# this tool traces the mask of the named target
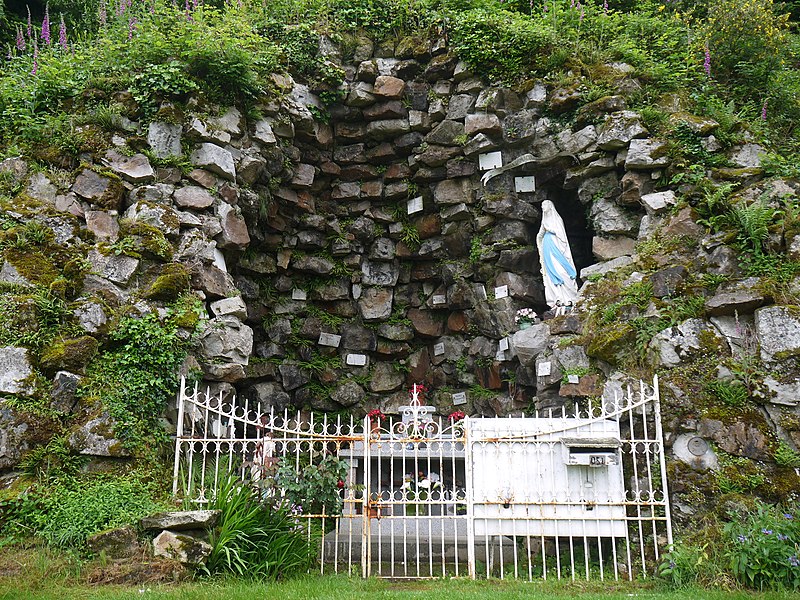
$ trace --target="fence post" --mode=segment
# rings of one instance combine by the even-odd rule
[[[184,404],[185,390],[185,377],[181,375],[180,387],[178,397],[178,420],[176,434],[175,456],[173,474],[173,487],[172,492],[173,496],[177,496],[181,442],[183,435]]]
[[[363,422],[364,466],[363,470],[364,474],[364,490],[362,494],[362,545],[361,549],[362,573],[362,578],[368,578],[370,575],[371,552],[370,541],[370,527],[371,521],[369,515],[369,503],[371,476],[370,443],[371,430],[369,417],[365,416]]]
[[[475,536],[475,531],[473,501],[473,469],[472,450],[470,428],[471,421],[470,417],[465,417],[463,421],[464,448],[465,458],[466,510],[467,540],[468,573],[471,579],[476,579]]]
[[[664,439],[661,419],[660,398],[658,374],[655,374],[653,380],[655,425],[659,451],[659,462],[661,474],[661,483],[664,496],[664,500],[666,523],[666,532],[668,548],[671,548],[673,541],[670,500],[667,476],[667,471],[665,458]]]

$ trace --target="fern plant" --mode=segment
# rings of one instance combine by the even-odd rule
[[[769,235],[769,227],[777,213],[764,202],[760,201],[749,205],[741,204],[733,207],[729,213],[730,222],[738,231],[736,240],[743,248],[752,252],[756,255],[761,255],[764,249],[764,245]]]

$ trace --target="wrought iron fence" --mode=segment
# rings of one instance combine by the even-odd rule
[[[309,414],[264,412],[260,408],[181,385],[173,490],[201,505],[209,500],[229,473],[273,495],[289,496],[299,505],[309,539],[322,532],[318,547],[320,571],[397,578],[422,578],[456,576],[513,578],[629,578],[651,575],[662,551],[672,540],[657,378],[653,383],[579,408],[515,418],[437,418],[431,408],[412,401],[399,418],[354,420]],[[303,489],[304,473],[316,469],[328,474],[327,488]],[[341,481],[329,477],[340,469]]]

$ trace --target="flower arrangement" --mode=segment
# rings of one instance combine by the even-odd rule
[[[379,409],[373,409],[368,412],[367,415],[371,422],[378,423],[386,418],[385,414]]]
[[[459,410],[457,410],[450,413],[449,417],[448,417],[450,421],[454,423],[460,421],[462,421],[466,416],[464,412]]]
[[[404,476],[404,482],[401,488],[406,504],[406,514],[412,516],[428,515],[429,507],[425,502],[429,500],[441,500],[442,496],[443,486],[438,473],[431,471],[427,475],[421,471],[416,474],[411,473]]]
[[[531,308],[522,308],[517,311],[515,317],[515,322],[520,325],[525,324],[532,324],[536,322],[537,316],[536,312]]]

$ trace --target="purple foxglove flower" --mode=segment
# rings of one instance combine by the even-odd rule
[[[59,44],[64,51],[68,50],[67,37],[67,33],[66,26],[64,20],[63,13],[60,18],[59,35]]]
[[[27,8],[27,36],[30,40],[32,37],[32,26],[31,15],[29,5]]]
[[[22,27],[18,27],[17,29],[16,44],[16,48],[21,52],[25,50],[25,41]]]
[[[45,15],[42,23],[41,32],[41,37],[44,42],[48,45],[50,45],[51,41],[50,23],[49,12],[49,5],[46,5]]]
[[[703,67],[706,74],[709,78],[711,75],[711,57],[709,48],[706,45],[704,56],[704,60]]]
[[[105,0],[100,4],[99,11],[99,21],[101,26],[104,27],[107,25],[107,10]]]
[[[762,106],[761,117],[762,121],[766,121],[767,119],[767,113],[768,99],[765,99]]]
[[[38,44],[34,38],[34,42],[33,63],[32,68],[31,75],[36,76],[38,69]]]
[[[137,22],[137,20],[135,17],[131,16],[129,20],[128,29],[128,41],[132,40],[133,34],[135,30]]]

